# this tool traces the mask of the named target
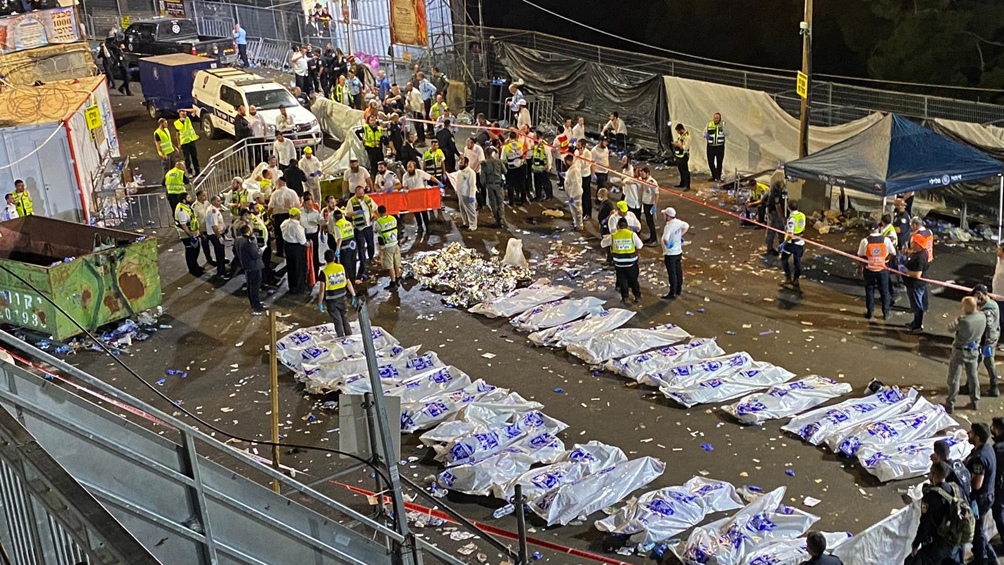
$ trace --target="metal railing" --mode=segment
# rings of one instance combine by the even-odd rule
[[[259,142],[255,141],[241,140],[212,156],[196,178],[192,182],[192,192],[205,191],[209,200],[230,190],[232,180],[236,177],[247,178],[260,163],[267,162],[272,152],[272,142],[268,141]]]
[[[167,203],[165,190],[161,187],[145,188],[143,193],[127,194],[123,190],[97,191],[94,196],[95,208],[93,216],[94,224],[101,227],[127,229],[162,228],[174,225],[172,213]]]

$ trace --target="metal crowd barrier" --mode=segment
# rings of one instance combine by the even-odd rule
[[[159,228],[169,227],[174,225],[172,214],[166,200],[166,193],[163,187],[148,187],[144,192],[135,194],[125,194],[122,190],[102,191],[96,192],[94,200],[96,205],[94,216],[94,224],[104,227],[130,230],[134,229]]]
[[[232,179],[238,176],[246,179],[259,164],[267,161],[272,149],[272,143],[267,141],[257,142],[250,142],[244,140],[236,143],[211,157],[200,173],[192,182],[192,188],[193,194],[201,190],[206,192],[208,199],[229,191]]]

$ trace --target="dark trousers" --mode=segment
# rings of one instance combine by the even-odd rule
[[[1002,334],[1003,336],[1004,334],[1004,316],[1002,316],[1000,322],[1000,326]],[[1004,301],[996,301],[996,304],[997,302],[999,308],[1004,308]],[[1004,536],[1004,534],[1001,535]]]
[[[616,277],[616,286],[621,295],[622,299],[627,299],[629,290],[632,292],[635,298],[640,300],[641,296],[641,291],[639,283],[639,266],[637,260],[633,263],[626,266],[622,266],[616,265],[615,269]]]
[[[278,214],[274,214],[272,218],[273,235],[272,239],[275,244],[275,255],[281,258],[285,257],[285,246],[281,231],[281,224],[290,217],[288,213],[280,213]]]
[[[354,235],[358,257],[358,272],[360,275],[365,272],[366,262],[373,259],[375,253],[374,236],[373,227],[369,226],[365,228],[356,228]]]
[[[619,133],[617,134],[613,134],[610,139],[610,146],[615,152],[620,151],[626,151],[626,134]]]
[[[714,146],[707,146],[707,158],[711,174],[712,180],[722,181],[723,166],[725,147],[724,145]]]
[[[556,175],[558,179],[558,185],[559,189],[564,188],[564,175],[566,168],[561,158],[555,158],[554,162],[555,170]]]
[[[250,66],[247,54],[247,44],[237,44],[239,59],[245,68]]]
[[[784,247],[785,251],[781,255],[782,264],[785,275],[787,279],[797,282],[801,275],[801,262],[804,251],[804,245],[798,245],[791,243],[786,243]]]
[[[177,210],[177,205],[184,199],[185,193],[178,193],[174,194],[170,193],[167,193],[167,198],[171,211],[172,218]]]
[[[683,275],[682,264],[682,254],[680,255],[665,255],[664,260],[667,271],[669,282],[669,294],[672,296],[679,296],[682,292]]]
[[[550,180],[546,171],[535,171],[533,174],[533,180],[535,196],[537,200],[549,199],[553,197]]]
[[[217,277],[224,277],[226,270],[225,247],[222,240],[222,237],[214,234],[209,234],[208,239],[213,248],[217,271]]]
[[[341,249],[339,253],[339,263],[345,268],[347,279],[354,282],[358,279],[357,275],[356,252],[354,245],[355,242],[343,241]]]
[[[365,147],[365,151],[370,164],[369,163],[371,175],[375,178],[377,172],[377,164],[384,159],[381,148],[379,147]]]
[[[1002,541],[1004,541],[1004,493],[1000,488],[995,493],[995,500],[991,508],[992,517]]]
[[[908,556],[903,565],[945,565],[946,559],[950,559],[956,552],[956,548],[942,541],[938,541],[933,543],[923,545],[914,556]],[[958,561],[947,561],[954,565]]]
[[[272,286],[276,285],[275,274],[271,261],[272,255],[272,250],[270,245],[266,245],[262,250],[262,259],[264,267],[263,274],[263,283]]]
[[[417,143],[421,144],[425,142],[426,138],[426,124],[419,122],[414,122]],[[411,113],[412,120],[424,120],[425,116],[421,113]]]
[[[422,211],[420,212],[415,212],[414,215],[417,227],[419,231],[425,231],[430,229],[430,215],[429,211]]]
[[[643,204],[642,207],[649,233],[649,240],[654,242],[658,237],[656,229],[654,210],[654,204]]]
[[[215,265],[215,262],[211,255],[210,247],[210,243],[207,234],[202,234],[199,236],[199,240],[201,247],[203,253],[204,253],[206,260],[208,264]]]
[[[864,275],[864,279],[866,306],[866,317],[872,317],[875,303],[875,292],[878,291],[880,295],[883,317],[888,317],[890,308],[891,298],[889,292],[889,272],[885,270],[881,271],[872,271],[865,268]]]
[[[598,191],[601,188],[605,188],[608,180],[608,173],[596,172],[596,187]]]
[[[245,274],[247,285],[247,294],[252,310],[259,311],[264,309],[259,297],[259,293],[262,282],[262,270],[245,270]]]
[[[911,310],[913,314],[913,320],[910,327],[917,329],[923,327],[924,316],[927,309],[927,282],[917,280],[912,277],[904,277],[904,282],[907,288],[907,293]]]
[[[131,96],[130,79],[128,65],[123,59],[120,63],[120,68],[122,76],[123,81],[119,88],[119,91]]]
[[[995,564],[998,563],[998,558],[990,542],[987,538],[983,527],[985,516],[990,510],[991,503],[985,500],[972,501],[973,510],[977,519],[975,531],[972,544],[973,565]]]
[[[186,265],[189,273],[196,277],[203,275],[203,270],[198,263],[199,249],[198,238],[185,238],[182,240],[185,250],[185,255]]]
[[[506,197],[510,204],[515,204],[522,201],[524,192],[525,177],[521,168],[508,169],[506,176]]]
[[[347,316],[346,301],[345,294],[337,298],[325,298],[325,306],[332,320],[336,333],[338,337],[345,337],[351,335],[351,327]]]
[[[583,218],[590,218],[592,214],[592,210],[593,200],[591,186],[591,175],[582,176],[582,185],[583,191],[582,198]]]
[[[311,247],[310,254],[312,262],[312,268],[315,275],[320,267],[319,258],[319,232],[314,232],[312,233],[306,233],[306,238]]]
[[[298,243],[285,242],[286,259],[287,269],[287,281],[290,294],[300,294],[305,291],[306,279],[306,246],[302,244]]]
[[[186,143],[181,145],[181,150],[184,156],[187,169],[193,176],[197,176],[201,170],[198,157],[196,142],[192,142]]]
[[[690,188],[691,181],[691,177],[689,169],[689,153],[687,153],[682,156],[676,156],[676,162],[680,179],[679,188]]]

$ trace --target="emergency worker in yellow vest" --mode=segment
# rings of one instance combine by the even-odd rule
[[[711,173],[711,181],[722,182],[722,174],[725,151],[725,143],[726,137],[725,124],[720,113],[715,113],[709,122],[705,134],[705,138],[707,142],[707,159]]]
[[[549,173],[551,166],[550,150],[545,143],[539,142],[534,145],[531,155],[531,167],[535,196],[535,200],[540,201],[549,200],[553,198],[553,191],[549,177]],[[540,132],[537,132],[537,140],[542,138]]]
[[[184,196],[187,194],[186,185],[189,180],[186,174],[186,169],[183,161],[178,161],[173,168],[167,171],[164,178],[164,184],[166,189],[168,202],[172,210],[176,209],[178,203],[184,200]]]
[[[11,196],[17,213],[17,217],[24,217],[29,215],[33,215],[33,203],[29,193],[26,188],[23,180],[17,179],[14,184],[15,188],[15,192]]]
[[[378,214],[375,224],[382,268],[387,269],[391,280],[388,286],[388,290],[396,290],[398,286],[398,280],[402,274],[402,268],[401,253],[398,238],[398,223],[394,216],[388,214],[385,206],[379,205]]]
[[[177,131],[178,140],[178,144],[184,157],[187,168],[194,176],[198,176],[201,170],[198,157],[196,142],[199,138],[196,131],[189,114],[191,110],[179,110],[179,118],[174,122],[174,126]]]
[[[383,153],[383,146],[389,144],[389,138],[384,133],[378,122],[376,114],[371,114],[362,128],[358,133],[359,138],[363,143],[366,154],[369,161],[369,168],[371,176],[375,177],[378,163],[384,160]]]
[[[881,300],[883,319],[888,319],[891,302],[891,296],[889,292],[889,272],[886,268],[889,257],[896,257],[896,247],[890,239],[882,233],[882,229],[879,224],[873,222],[870,234],[861,240],[856,254],[866,260],[863,271],[866,305],[865,317],[869,322],[874,321],[874,315],[875,291],[878,290]]]
[[[354,287],[343,266],[335,261],[335,252],[329,249],[325,251],[324,256],[326,263],[320,270],[321,276],[318,281],[319,286],[318,293],[318,307],[321,312],[327,310],[332,320],[336,333],[340,337],[345,337],[351,335],[351,328],[347,315],[345,301],[347,294],[352,296],[354,306],[356,302],[356,296]]]
[[[343,216],[342,210],[337,209],[329,213],[329,233],[328,248],[334,250],[336,258],[345,268],[350,280],[359,280],[357,276],[357,244],[355,236],[355,226]],[[334,237],[334,243],[330,238]]]
[[[348,88],[345,75],[339,75],[337,83],[332,91],[331,98],[334,102],[347,106],[351,106],[351,95]]]
[[[641,292],[639,281],[638,251],[642,248],[643,243],[636,233],[629,228],[627,218],[621,218],[617,223],[617,229],[614,233],[604,236],[601,241],[601,247],[610,247],[616,275],[616,287],[621,295],[622,302],[627,302],[629,290],[633,293],[635,304],[641,303]]]
[[[502,157],[506,164],[506,195],[509,205],[527,202],[528,191],[526,189],[526,176],[523,168],[525,155],[522,146],[518,141],[516,132],[509,132],[508,141],[502,150]]]
[[[801,271],[801,261],[804,251],[805,242],[801,237],[805,230],[806,220],[805,214],[799,210],[797,201],[788,202],[789,215],[785,230],[785,239],[781,247],[780,256],[786,279],[779,286],[790,286],[796,289],[800,289],[799,282]]]
[[[175,205],[174,210],[175,225],[185,249],[185,255],[186,265],[190,274],[195,277],[201,277],[205,271],[198,265],[198,258],[200,250],[199,243],[199,221],[192,207],[193,201],[192,194],[184,193],[180,201]]]
[[[171,169],[175,161],[175,147],[173,142],[171,133],[168,128],[168,120],[161,117],[158,121],[158,127],[154,132],[154,142],[157,153],[161,159],[163,170],[165,174]]]

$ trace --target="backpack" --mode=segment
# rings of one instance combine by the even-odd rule
[[[945,514],[937,528],[937,534],[944,539],[951,545],[956,546],[972,542],[976,526],[976,519],[971,506],[963,497],[957,484],[950,483],[952,494],[946,493],[943,488],[933,487],[949,503]]]
[[[955,460],[948,463],[951,469],[951,474],[946,481],[953,483],[959,486],[961,490],[961,495],[964,500],[969,501],[969,497],[972,490],[972,481],[971,474],[965,464],[960,460]]]

